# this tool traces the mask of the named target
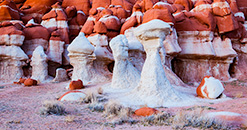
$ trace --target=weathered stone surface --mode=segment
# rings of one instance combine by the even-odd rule
[[[62,68],[57,68],[56,71],[56,76],[53,80],[53,82],[63,82],[69,80],[66,70]]]
[[[48,58],[46,54],[44,52],[44,48],[42,46],[38,46],[34,51],[31,59],[32,61],[31,60],[32,72],[32,76],[31,78],[39,81],[40,82],[44,82],[49,78],[48,73]]]
[[[233,61],[234,57],[238,54],[233,50],[230,39],[226,39],[222,40],[222,39],[218,37],[214,37],[212,32],[208,31],[183,31],[178,32],[179,38],[178,42],[182,50],[180,54],[175,59],[173,63],[175,68],[175,72],[183,81],[188,82],[199,82],[203,77],[207,75],[212,76],[218,79],[225,81],[229,80],[231,78],[228,71],[230,65]]]
[[[135,88],[138,84],[140,80],[140,71],[137,70],[128,59],[128,42],[125,36],[123,35],[119,35],[111,40],[110,45],[111,49],[112,49],[115,62],[114,64],[112,81],[111,86],[113,88],[118,89],[122,89],[131,88],[131,89]]]
[[[76,80],[80,79],[81,80],[86,84],[92,84],[101,82],[105,82],[107,80],[102,74],[97,72],[97,71],[94,67],[93,63],[96,58],[94,51],[95,49],[85,36],[84,33],[80,32],[80,33],[73,41],[68,47],[69,54],[68,55],[70,58],[70,64],[74,67],[73,71],[72,80]]]
[[[49,31],[44,27],[34,22],[32,18],[26,25],[26,29],[25,27],[23,30],[25,37],[25,39],[23,45],[21,46],[24,51],[27,55],[32,55],[32,54],[36,47],[41,46],[45,49],[43,50],[47,50],[48,46],[48,43],[50,35]]]
[[[58,1],[56,0],[34,0],[36,1],[32,0],[26,0],[22,7],[19,9],[24,13],[24,17],[21,18],[25,21],[24,22],[30,21],[29,20],[33,18],[34,18],[39,22],[41,22],[41,20],[44,14],[48,12],[51,8],[51,4],[52,5]]]

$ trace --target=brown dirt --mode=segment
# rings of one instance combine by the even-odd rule
[[[140,129],[144,130],[155,129],[172,129],[172,126],[145,126],[139,123],[132,125],[128,124],[120,125],[113,127],[109,125],[104,125],[105,123],[110,121],[104,117],[102,113],[97,112],[93,112],[87,108],[85,104],[76,102],[60,102],[66,109],[69,114],[60,116],[55,115],[43,116],[39,114],[39,112],[43,102],[47,100],[50,101],[55,101],[64,93],[68,91],[63,88],[70,83],[68,82],[64,82],[60,83],[52,83],[40,84],[37,86],[28,87],[24,87],[24,85],[10,84],[0,85],[0,129],[6,130],[11,129],[24,129],[22,130],[33,129],[43,130],[50,129],[65,129],[69,130],[82,129],[88,129],[92,130],[103,129]],[[223,102],[215,104],[209,104],[206,106],[214,108],[217,110],[206,110],[209,111],[225,111],[234,112],[242,114],[247,115],[247,84],[243,81],[235,81],[230,83],[225,83],[225,94],[234,99]],[[169,111],[174,113],[183,110],[193,107],[192,105],[188,107],[172,108],[163,108],[159,110]],[[84,90],[90,89],[96,91],[97,87],[91,86]],[[68,120],[72,120],[71,122]]]

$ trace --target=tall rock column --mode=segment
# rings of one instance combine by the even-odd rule
[[[163,41],[165,38],[170,32],[170,25],[167,23],[157,19],[141,25],[137,27],[135,31],[135,35],[138,39],[143,45],[147,56],[141,73],[141,78],[139,83],[137,87],[133,92],[138,99],[142,102],[147,104],[149,106],[155,107],[168,105],[168,104],[173,102],[182,100],[181,95],[172,86],[167,78],[162,65],[161,58],[159,54],[159,52],[163,45]]]

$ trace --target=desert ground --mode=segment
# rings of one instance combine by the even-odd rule
[[[145,122],[143,117],[138,117],[133,114],[130,115],[130,122],[114,123],[117,117],[108,117],[104,112],[100,112],[89,109],[88,105],[84,102],[79,102],[57,101],[58,98],[68,91],[64,88],[69,84],[68,80],[67,82],[55,83],[41,83],[36,86],[26,87],[20,84],[0,84],[0,129],[7,130],[21,129],[25,130],[30,129],[40,130],[47,129],[51,130],[55,129],[57,130],[68,129],[66,130],[85,129],[95,130],[100,129],[101,130],[116,129],[137,129],[141,130],[160,129],[202,129],[199,127],[186,126],[180,127],[175,127],[179,124],[157,124]],[[182,107],[160,108],[156,108],[157,110],[172,113],[174,114],[179,113],[193,112],[198,111],[197,108],[206,113],[209,112],[213,112],[224,111],[238,113],[243,115],[247,115],[247,81],[236,80],[228,83],[224,83],[226,96],[232,99],[218,103],[210,103],[202,105],[198,105]],[[42,109],[46,103],[57,104],[64,108],[65,113],[61,115],[57,114],[42,114]],[[96,86],[92,85],[88,86],[81,90],[86,93],[90,92],[97,92],[100,85]],[[245,126],[232,123],[232,126],[226,129],[245,129]],[[232,121],[236,123],[237,121]]]

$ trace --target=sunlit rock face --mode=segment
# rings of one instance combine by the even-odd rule
[[[25,37],[23,32],[22,31],[17,29],[12,23],[8,22],[2,22],[0,28],[0,38],[1,36],[0,45],[0,76],[1,82],[12,82],[13,80],[17,80],[23,76],[23,72],[22,67],[26,65],[26,61],[28,60],[28,57],[20,47],[23,43]]]

